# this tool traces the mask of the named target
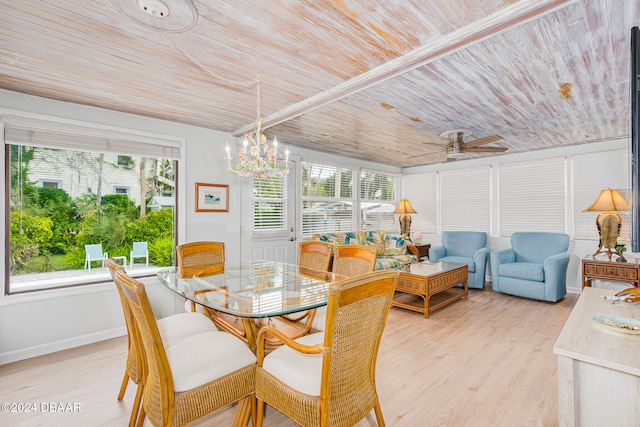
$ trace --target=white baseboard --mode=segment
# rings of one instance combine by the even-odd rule
[[[102,331],[90,334],[71,338],[30,347],[0,354],[0,365],[22,360],[76,347],[93,343],[109,339],[126,335],[126,327],[120,327],[109,330]]]

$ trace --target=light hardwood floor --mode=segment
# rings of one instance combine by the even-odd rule
[[[488,283],[486,290],[470,290],[470,300],[462,300],[434,312],[429,320],[420,314],[392,307],[382,341],[377,367],[377,386],[387,426],[421,426],[556,426],[558,422],[557,362],[552,347],[579,296],[570,294],[556,304],[534,301],[492,292]],[[136,388],[130,383],[124,400],[117,403],[116,398],[124,370],[127,339],[123,337],[40,357],[0,366],[0,402],[21,403],[36,403],[36,413],[0,413],[0,425],[25,426],[126,426]],[[235,410],[234,405],[196,422],[192,426],[230,426]],[[80,403],[80,412],[63,413],[42,412],[42,404],[51,403]],[[268,408],[264,426],[288,427],[296,425],[274,409]],[[375,426],[375,417],[371,414],[357,426]]]

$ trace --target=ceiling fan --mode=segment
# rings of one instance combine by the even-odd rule
[[[485,152],[492,153],[503,152],[507,150],[507,147],[486,146],[481,146],[501,139],[503,138],[499,134],[477,139],[469,142],[463,142],[463,135],[472,135],[472,131],[460,129],[443,132],[440,137],[449,139],[449,143],[446,148],[447,161],[451,161],[463,157],[466,152]]]

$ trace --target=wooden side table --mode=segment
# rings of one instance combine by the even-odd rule
[[[424,256],[425,257],[429,260],[429,250],[431,246],[430,244],[423,244],[419,245],[417,244],[413,244],[411,245],[410,246],[410,252],[411,252],[416,256],[418,256],[420,262]],[[415,248],[415,250],[412,250],[411,247]]]
[[[629,283],[635,287],[640,287],[640,264],[627,262],[615,262],[585,258],[582,261],[582,289],[586,286],[590,287],[593,279],[609,281]]]

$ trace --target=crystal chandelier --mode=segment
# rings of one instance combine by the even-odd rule
[[[253,81],[236,81],[228,79],[216,72],[211,70],[183,49],[177,41],[160,21],[168,18],[171,14],[168,6],[160,0],[137,0],[138,7],[159,27],[176,48],[188,59],[203,71],[215,78],[233,86],[251,87],[255,85],[257,89],[257,111],[256,130],[245,134],[243,145],[238,154],[239,162],[234,161],[231,155],[231,148],[228,141],[225,145],[227,166],[227,173],[232,172],[240,176],[262,178],[287,174],[289,170],[289,151],[286,147],[284,151],[285,155],[284,159],[278,157],[278,142],[276,137],[269,143],[261,128],[262,118],[260,111],[261,90],[259,74]],[[195,15],[192,25],[197,21],[197,9],[189,1],[190,7],[187,11]],[[111,0],[125,15],[129,16],[118,4],[118,0]],[[150,25],[146,21],[143,25]]]
[[[261,131],[261,125],[262,117],[258,118],[256,131],[245,134],[242,147],[238,156],[240,162],[232,164],[233,159],[231,156],[229,142],[225,145],[227,165],[227,173],[232,172],[240,176],[247,177],[263,178],[267,177],[288,174],[289,152],[288,148],[285,148],[285,159],[278,164],[278,142],[276,136],[270,145],[267,138]]]
[[[270,145],[266,136],[262,132],[261,126],[262,118],[260,111],[261,99],[261,89],[259,75],[256,79],[257,95],[257,111],[256,130],[245,134],[242,147],[239,152],[238,157],[239,161],[235,162],[231,155],[231,149],[228,141],[225,145],[227,165],[227,173],[232,172],[240,176],[245,177],[265,178],[287,174],[289,170],[289,148],[284,149],[285,156],[284,160],[278,158],[278,144],[277,137],[274,137]]]

